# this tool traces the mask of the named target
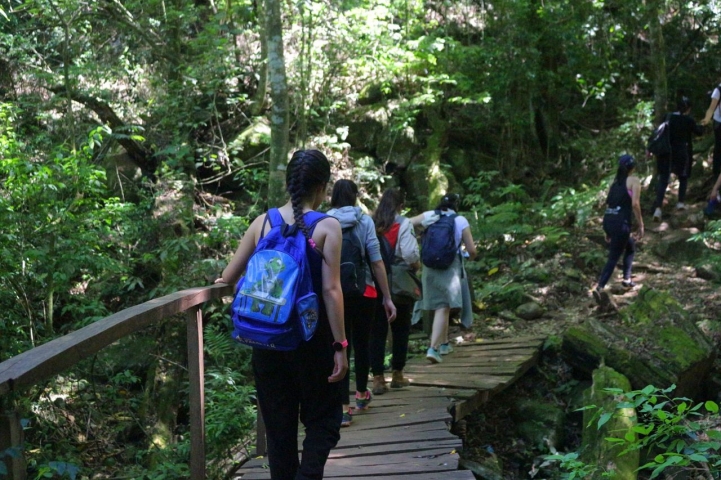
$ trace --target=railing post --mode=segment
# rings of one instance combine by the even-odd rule
[[[19,414],[16,412],[4,412],[0,411],[0,458],[5,464],[7,468],[7,474],[6,478],[9,480],[24,480],[27,478],[26,473],[26,465],[22,450],[24,438]],[[8,449],[14,449],[13,455],[1,455]]]
[[[205,415],[204,408],[204,374],[203,329],[202,312],[200,306],[196,306],[187,311],[187,336],[189,381],[190,431],[191,446],[190,451],[190,479],[195,480],[205,480],[205,443],[204,420]]]

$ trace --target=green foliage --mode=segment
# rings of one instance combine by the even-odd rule
[[[19,141],[13,125],[19,113],[7,105],[0,105],[0,218],[5,227],[0,235],[0,303],[3,308],[2,322],[15,339],[22,343],[38,335],[52,337],[56,326],[53,318],[57,313],[86,322],[109,314],[106,306],[96,299],[82,295],[89,288],[102,285],[103,277],[121,273],[124,268],[117,250],[120,230],[132,207],[109,196],[105,186],[105,172],[94,164],[93,156],[107,130],[101,127],[91,131],[86,142],[78,152],[60,147],[47,154]],[[18,353],[13,350],[2,352],[8,354]]]
[[[696,234],[692,235],[689,241],[694,241],[712,243],[710,244],[721,242],[721,220],[710,220],[706,226],[705,230]]]
[[[650,479],[656,478],[672,469],[676,471],[703,472],[715,478],[721,473],[721,421],[718,404],[712,401],[696,403],[687,398],[669,396],[677,386],[662,389],[649,385],[643,389],[626,392],[620,389],[604,389],[609,393],[617,396],[618,400],[614,411],[609,412],[592,405],[582,408],[595,410],[595,414],[587,428],[594,426],[599,429],[614,415],[620,415],[619,410],[632,408],[636,410],[637,424],[624,438],[609,437],[604,440],[620,446],[620,456],[632,451],[641,450],[653,455],[653,460],[641,466],[639,470],[650,471]],[[592,466],[580,461],[577,452],[563,455],[550,455],[545,458],[549,462],[557,462],[566,472],[562,478],[580,478],[600,471],[601,466]],[[613,477],[613,472],[605,472],[600,476]]]

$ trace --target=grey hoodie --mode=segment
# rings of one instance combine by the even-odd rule
[[[350,206],[329,210],[327,214],[339,220],[342,229],[358,224],[355,232],[361,240],[365,250],[363,254],[367,254],[371,263],[381,261],[380,246],[376,233],[374,223],[371,217],[363,213],[360,207]],[[366,277],[366,284],[374,287],[369,268]]]

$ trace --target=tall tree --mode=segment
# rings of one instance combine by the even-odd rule
[[[665,41],[662,28],[661,14],[665,9],[665,0],[648,0],[647,4],[649,32],[649,41],[651,53],[652,76],[654,96],[654,114],[656,123],[660,123],[666,112],[667,106],[667,83],[666,60],[666,50]]]
[[[285,172],[287,164],[289,137],[288,125],[289,121],[288,106],[288,95],[282,29],[281,8],[279,0],[266,0],[265,17],[265,32],[267,44],[268,64],[268,69],[270,81],[270,93],[272,105],[270,114],[271,132],[269,186],[269,204],[276,205],[282,203],[284,198]]]

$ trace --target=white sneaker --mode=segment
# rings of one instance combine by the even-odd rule
[[[682,202],[678,202],[676,205],[676,209],[680,211],[682,210],[686,210],[686,205]]]
[[[660,221],[662,216],[662,212],[660,208],[656,208],[653,215],[653,220],[656,221]]]

